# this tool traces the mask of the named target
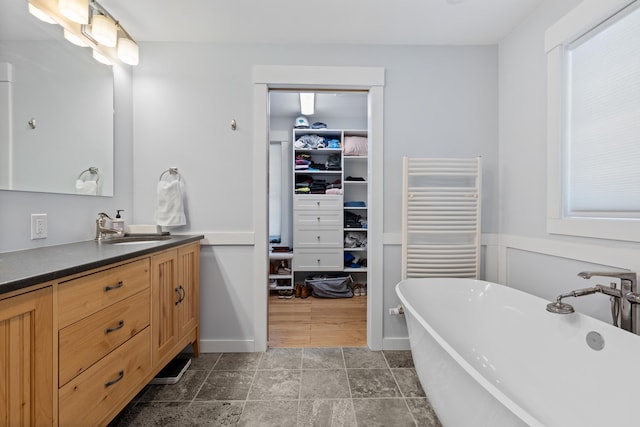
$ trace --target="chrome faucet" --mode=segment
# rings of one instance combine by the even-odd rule
[[[107,235],[121,235],[121,230],[106,227],[105,222],[106,224],[106,219],[112,220],[112,218],[104,212],[100,212],[96,221],[96,235],[95,240],[101,241],[109,237]]]
[[[610,287],[598,284],[593,287],[570,291],[569,293],[558,295],[556,301],[547,305],[547,310],[554,313],[564,314],[573,312],[571,305],[561,302],[562,299],[568,297],[578,297],[595,293],[602,293],[610,296],[611,302],[613,324],[633,333],[637,334],[638,304],[640,304],[640,295],[637,291],[637,274],[634,272],[624,272],[608,271],[604,272],[584,271],[577,274],[584,279],[589,279],[594,276],[615,278],[620,279],[620,289],[617,289],[616,283],[611,283]]]

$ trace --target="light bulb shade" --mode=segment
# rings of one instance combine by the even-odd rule
[[[133,66],[138,65],[139,61],[139,49],[137,44],[133,40],[126,38],[120,38],[118,41],[117,52],[118,58],[123,62],[129,65]]]
[[[88,24],[89,20],[89,0],[58,0],[58,9],[62,15],[74,22],[81,24]]]
[[[104,15],[95,15],[92,17],[91,30],[91,36],[99,43],[108,47],[115,47],[117,43],[117,25],[110,18]]]
[[[112,65],[112,63],[107,57],[103,55],[99,52],[94,49],[92,54],[94,59],[103,64],[108,65]]]
[[[77,46],[84,47],[88,47],[88,46],[80,37],[68,30],[68,29],[64,28],[63,35],[64,33],[64,38],[71,43]]]
[[[48,14],[44,12],[40,9],[36,7],[29,3],[28,8],[29,12],[34,16],[40,20],[47,23],[51,24],[55,24],[56,23]]]

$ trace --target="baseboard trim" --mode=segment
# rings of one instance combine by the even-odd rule
[[[383,338],[383,350],[410,350],[410,342],[408,337],[403,338]]]
[[[247,352],[255,352],[255,340],[200,340],[200,353],[224,353]]]

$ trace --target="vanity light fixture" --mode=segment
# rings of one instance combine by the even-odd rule
[[[138,65],[139,61],[139,50],[138,46],[132,39],[124,37],[118,38],[117,54],[119,59],[123,62],[129,65],[133,66]]]
[[[61,14],[65,17],[74,22],[80,24],[89,24],[89,0],[58,0],[58,9]]]
[[[77,46],[82,47],[88,47],[88,45],[83,39],[72,32],[65,28],[63,32],[64,38],[71,43]]]
[[[51,24],[55,24],[56,22],[46,13],[42,11],[42,10],[31,4],[29,4],[28,7],[29,12],[34,16],[40,20],[47,23]]]
[[[29,13],[46,22],[56,23],[63,27],[65,39],[76,45],[84,47],[92,47],[94,58],[102,63],[112,64],[118,61],[130,65],[137,65],[139,61],[139,47],[129,34],[109,12],[95,0],[28,0]]]
[[[302,92],[299,94],[300,98],[300,111],[302,115],[313,115],[314,113],[315,93],[304,93]]]
[[[108,65],[113,65],[111,61],[104,55],[97,51],[98,50],[93,49],[93,51],[92,55],[95,60],[103,64]]]
[[[115,22],[108,16],[101,14],[94,14],[91,19],[90,30],[91,36],[100,44],[109,47],[115,47],[118,39],[117,34],[118,30]]]

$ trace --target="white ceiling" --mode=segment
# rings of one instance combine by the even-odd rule
[[[477,45],[496,44],[531,13],[544,0],[325,0],[318,2],[293,0],[98,0],[121,24],[138,41],[303,44],[455,45]],[[0,3],[0,40],[48,39],[54,36],[61,37],[62,29],[57,26],[40,23],[27,13],[27,0],[5,0]],[[284,93],[272,100],[272,115],[293,116],[299,106],[296,95]],[[343,106],[362,102],[362,98],[343,96],[338,97],[323,95],[316,100],[316,106],[319,111],[336,108],[336,102]]]
[[[432,44],[445,45],[465,45],[496,44],[544,0],[327,0],[319,1],[283,0],[98,0],[117,19],[137,41],[208,42],[232,43],[369,44],[410,45]],[[0,39],[19,39],[24,30],[26,0],[3,0],[0,5]]]
[[[241,43],[286,43],[319,44],[323,43],[411,45],[422,44],[495,44],[524,19],[543,0],[325,0],[321,1],[287,0],[113,0],[98,0],[119,20],[135,39],[142,41],[175,41]]]

